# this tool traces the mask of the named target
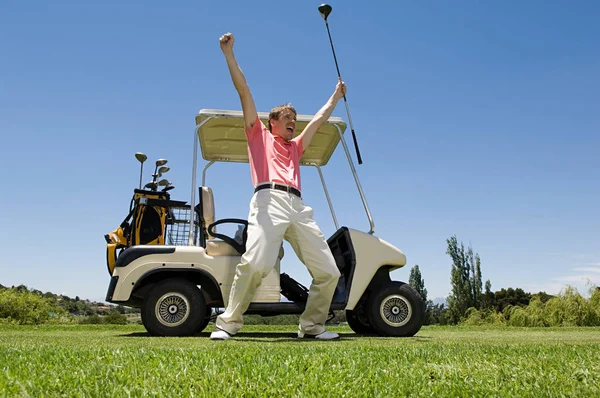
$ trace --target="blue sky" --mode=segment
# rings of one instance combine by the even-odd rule
[[[408,280],[410,267],[419,264],[430,298],[446,296],[450,290],[450,257],[445,254],[447,238],[454,235],[481,255],[483,280],[490,279],[493,291],[507,286],[556,293],[568,282],[586,293],[586,280],[600,285],[600,73],[600,26],[597,22],[600,5],[595,1],[412,2],[400,1],[378,2],[376,8],[359,1],[333,1],[329,23],[364,164],[357,166],[350,134],[345,135],[374,218],[376,235],[399,247],[407,256],[408,266],[391,274],[395,280]],[[117,227],[127,213],[133,189],[139,182],[139,165],[133,155],[140,150],[148,155],[144,178],[147,182],[154,159],[168,158],[174,199],[190,201],[194,118],[199,109],[241,109],[217,41],[228,30],[236,36],[235,50],[260,112],[290,100],[302,114],[314,114],[333,92],[337,77],[326,29],[314,2],[177,1],[168,3],[152,1],[55,2],[4,0],[0,2],[0,124],[4,175],[0,237],[0,284],[24,284],[32,288],[102,301],[109,283],[103,235]],[[218,164],[209,169],[208,184],[215,192],[217,218],[246,217],[252,188],[248,164]],[[341,146],[323,170],[340,224],[366,231],[369,227]],[[302,176],[303,194],[327,237],[335,230],[316,170],[304,169]],[[287,243],[282,270],[308,285],[309,275]],[[333,114],[348,120],[342,101]]]

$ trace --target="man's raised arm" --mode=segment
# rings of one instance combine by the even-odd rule
[[[232,79],[234,85],[240,97],[244,118],[246,128],[251,129],[256,121],[257,115],[256,107],[245,78],[234,56],[233,51],[234,38],[231,33],[227,33],[219,38],[220,45],[225,57]]]
[[[336,106],[338,101],[346,94],[346,87],[344,82],[339,79],[334,92],[327,102],[317,113],[305,128],[300,136],[302,141],[303,151],[305,151],[309,146],[312,139],[322,124],[328,120]]]

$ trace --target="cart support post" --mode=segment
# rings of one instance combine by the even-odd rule
[[[363,191],[357,174],[349,152],[343,136],[342,132],[340,128],[337,124],[334,124],[337,129],[346,155],[353,175],[361,198],[370,224],[370,229],[369,234],[374,234],[374,222],[372,217]]]
[[[332,205],[332,204],[327,188],[322,172],[320,166],[316,165],[315,166],[318,171],[324,190],[330,209],[336,229],[337,231],[339,228],[338,222]]]

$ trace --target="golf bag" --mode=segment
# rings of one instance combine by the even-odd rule
[[[130,209],[129,213],[120,226],[113,231],[105,235],[105,239],[107,243],[107,267],[111,275],[118,257],[117,250],[120,250],[119,253],[129,247],[137,245],[165,245],[165,226],[169,219],[171,206],[182,206],[186,202],[174,201],[170,200],[170,195],[166,192],[159,192],[135,189],[133,197],[130,204]]]

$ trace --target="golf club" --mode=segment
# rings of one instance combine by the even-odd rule
[[[142,182],[143,164],[146,161],[147,157],[144,153],[138,152],[135,155],[136,158],[141,164],[140,176],[139,189],[141,189]]]
[[[155,163],[156,166],[154,171],[153,176],[154,177],[153,182],[156,182],[156,179],[158,175],[157,173],[158,169],[160,166],[164,166],[168,161],[165,159],[158,159]]]
[[[148,183],[145,186],[145,188],[148,188],[152,190],[152,191],[156,191],[157,186],[156,182],[152,181]]]
[[[335,52],[329,28],[327,19],[332,10],[331,6],[327,4],[322,4],[317,8],[320,14],[324,20],[326,25],[329,38],[334,59],[338,76],[341,80],[341,76]],[[359,150],[358,145],[353,126],[345,93],[343,97],[344,99],[345,105],[351,130],[355,148],[359,164],[362,164],[362,159]]]
[[[161,167],[158,170],[157,178],[160,178],[163,174],[164,173],[168,172],[170,169],[169,167],[165,166]]]
[[[171,181],[164,179],[163,179],[158,182],[158,186],[163,186],[162,192],[165,192],[175,188],[171,185],[172,183]]]

